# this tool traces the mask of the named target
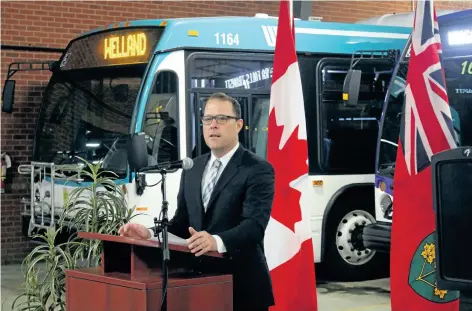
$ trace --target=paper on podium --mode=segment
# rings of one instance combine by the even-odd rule
[[[171,244],[182,246],[188,246],[188,242],[184,239],[169,232],[168,233],[168,243]],[[163,242],[162,241],[162,233],[163,232],[159,233],[159,237],[154,237],[154,235],[153,234],[150,240],[159,241]]]

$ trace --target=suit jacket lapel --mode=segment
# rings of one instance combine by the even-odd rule
[[[220,192],[224,189],[228,182],[238,173],[241,162],[242,152],[243,154],[243,148],[240,146],[230,160],[221,175],[217,182],[209,200],[207,209],[206,214],[208,214],[213,208],[213,203],[216,198]]]
[[[198,185],[198,191],[194,191],[194,202],[195,210],[194,208],[196,226],[195,230],[199,231],[202,230],[203,215],[204,213],[202,197],[202,183],[203,173],[206,166],[211,156],[207,155],[198,165],[195,165],[195,171],[193,183]]]

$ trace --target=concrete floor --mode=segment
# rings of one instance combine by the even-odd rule
[[[339,282],[319,281],[317,286],[318,308],[319,311],[390,311],[390,284],[388,278],[375,280],[358,282]]]
[[[378,280],[348,283],[323,281],[319,280],[317,288],[318,306],[319,311],[390,311],[389,284],[389,279],[378,279]],[[5,266],[1,266],[1,300],[2,304],[0,310],[5,311],[11,311],[11,303],[21,292],[21,284],[23,281],[19,265],[9,265]]]

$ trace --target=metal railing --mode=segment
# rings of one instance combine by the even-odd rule
[[[54,227],[56,218],[55,195],[55,181],[66,180],[79,183],[84,181],[80,176],[83,167],[79,165],[57,165],[53,163],[35,162],[31,162],[31,164],[21,165],[17,168],[20,175],[30,175],[30,201],[24,198],[20,201],[24,206],[24,215],[31,215],[30,222],[28,229],[29,236],[35,228],[41,229],[48,229]],[[78,178],[72,178],[63,173],[66,171],[69,172],[74,171],[78,173]],[[46,202],[48,197],[51,203]],[[45,179],[49,183],[44,183]],[[27,207],[29,204],[29,212]]]

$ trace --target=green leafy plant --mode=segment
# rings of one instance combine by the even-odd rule
[[[65,203],[64,212],[61,217],[60,224],[65,226],[67,222],[69,228],[76,228],[84,232],[92,232],[106,234],[116,235],[120,226],[131,220],[133,216],[134,208],[128,208],[125,195],[121,186],[113,181],[117,176],[114,172],[102,170],[99,165],[92,165],[84,160],[90,171],[85,170],[72,177],[79,178],[85,177],[93,181],[89,185],[77,188],[70,193],[68,199]],[[99,265],[101,257],[102,247],[100,240],[86,240],[74,249],[74,257],[76,261],[81,259],[87,267]],[[79,239],[75,236],[74,240]],[[66,217],[70,217],[69,221]]]
[[[71,191],[64,205],[63,211],[57,224],[57,229],[52,228],[33,237],[44,241],[44,244],[35,247],[24,260],[22,265],[24,272],[25,280],[23,284],[24,292],[13,303],[11,308],[15,311],[26,311],[33,310],[38,311],[65,310],[65,300],[66,270],[87,267],[94,267],[100,265],[102,249],[102,243],[98,240],[80,239],[76,233],[72,234],[67,242],[56,245],[58,233],[64,230],[73,230],[106,234],[117,235],[119,227],[133,218],[134,208],[128,208],[125,194],[121,186],[114,181],[118,176],[110,171],[103,170],[99,164],[92,164],[82,159],[86,169],[78,171],[70,180],[84,179],[83,184]]]
[[[65,293],[65,271],[77,267],[72,256],[68,250],[71,247],[80,245],[80,242],[71,242],[55,245],[56,236],[59,231],[54,228],[50,228],[44,233],[33,236],[46,242],[34,248],[25,258],[23,262],[23,274],[25,278],[24,286],[25,292],[13,301],[12,306],[12,310],[23,311],[34,310],[38,311],[57,310],[65,310],[65,303],[63,298]]]

